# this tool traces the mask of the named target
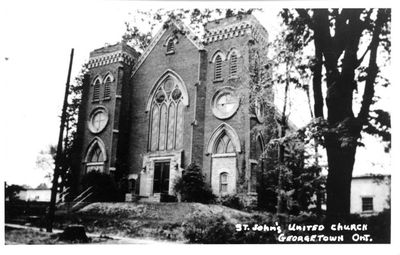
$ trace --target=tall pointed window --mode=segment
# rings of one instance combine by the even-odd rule
[[[150,120],[151,121],[150,125],[149,142],[150,140],[149,149],[152,151],[160,151],[177,149],[181,149],[183,146],[183,115],[184,113],[183,94],[176,80],[170,77],[162,82],[161,86],[158,87],[152,102],[152,108]]]
[[[110,99],[111,93],[111,85],[112,79],[110,75],[106,77],[104,85],[104,90],[103,99],[105,100]]]
[[[218,57],[217,55],[215,59],[214,70],[214,80],[221,80],[222,78],[222,58],[219,54]]]
[[[104,147],[102,151],[102,149],[100,143],[99,145],[99,140],[95,140],[90,146],[87,153],[86,160],[86,170],[87,172],[94,171],[98,171],[102,172],[104,169],[104,163],[106,159],[106,157],[104,153]]]
[[[167,44],[167,54],[171,54],[175,52],[174,39],[171,37],[172,38],[168,39]]]
[[[95,101],[99,101],[100,97],[100,86],[101,84],[100,79],[96,79],[93,86],[93,95],[92,100]]]
[[[237,77],[238,73],[237,56],[236,52],[232,52],[231,57],[230,55],[229,66],[229,77]]]

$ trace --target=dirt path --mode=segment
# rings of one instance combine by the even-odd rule
[[[108,235],[106,236],[99,233],[86,233],[87,236],[97,240],[102,240],[94,244],[102,243],[107,244],[172,244],[178,242],[172,242],[156,240],[149,239],[133,238],[124,237],[112,235]],[[24,230],[28,230],[48,234],[49,236],[52,234],[58,234],[63,232],[63,230],[57,229],[53,229],[53,233],[43,232],[46,230],[35,227],[13,224],[6,223],[5,226],[14,229]],[[17,242],[10,240],[6,240],[6,244],[22,244],[24,243]]]

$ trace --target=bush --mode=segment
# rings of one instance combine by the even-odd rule
[[[278,214],[252,214],[251,218],[240,219],[239,223],[246,224],[250,227],[259,224],[273,226],[277,223],[281,228],[281,232],[271,231],[256,231],[252,230],[246,231],[236,231],[235,221],[232,221],[223,216],[205,216],[200,214],[192,216],[189,220],[182,225],[184,229],[183,234],[189,243],[218,244],[257,244],[278,243],[278,235],[283,232],[285,236],[293,235],[298,236],[313,235],[317,232],[308,230],[303,231],[299,230],[289,231],[288,224],[296,224],[300,226],[313,225],[324,225],[325,229],[317,234],[332,235],[344,235],[344,243],[357,243],[351,239],[355,231],[331,231],[330,224],[326,223],[324,218],[312,213],[303,212],[298,215],[290,215],[286,213]],[[366,217],[362,217],[359,215],[352,215],[344,221],[339,222],[342,224],[368,224],[368,231],[358,234],[370,234],[373,240],[372,243],[390,243],[390,210],[386,210],[377,215]],[[293,243],[303,243],[299,241]]]
[[[187,239],[189,243],[216,244],[255,244],[276,243],[277,234],[273,232],[255,231],[237,231],[235,224],[226,220],[224,216],[212,217],[206,217],[199,215],[194,217],[183,225],[184,229],[183,233],[185,238]],[[249,224],[249,226],[262,222],[267,224],[272,225],[272,219],[256,215],[248,221],[243,223]]]
[[[351,224],[367,224],[368,231],[364,234],[370,234],[372,239],[373,239],[373,243],[390,243],[391,239],[391,209],[386,209],[376,215],[366,216],[362,216],[358,214],[352,214],[347,218],[343,220],[344,223]],[[349,243],[352,243],[351,236],[353,234],[352,232],[346,236],[347,232],[345,235],[345,239],[349,240]]]
[[[234,195],[227,195],[220,198],[219,198],[218,202],[222,205],[235,209],[241,210],[245,207],[239,197],[240,196]]]
[[[182,201],[187,202],[198,202],[208,204],[206,203],[211,203],[215,200],[215,196],[213,195],[211,190],[204,180],[204,176],[201,174],[201,170],[197,164],[193,163],[186,168],[187,169],[183,172],[182,177],[178,178],[174,186],[175,192],[180,194]]]
[[[177,198],[174,196],[172,196],[166,193],[161,193],[160,202],[177,202]]]
[[[103,173],[95,171],[91,171],[83,176],[82,181],[83,191],[92,186],[91,190],[92,194],[89,199],[89,200],[93,202],[113,202],[122,201],[123,197],[122,192],[120,192],[114,180],[110,175]]]
[[[5,195],[6,201],[19,201],[20,199],[18,195],[18,193],[25,189],[22,186],[18,185],[7,185],[5,182]]]
[[[192,218],[189,222],[184,224],[184,229],[183,233],[186,239],[188,239],[189,243],[219,244],[230,243],[235,229],[234,225],[227,224],[223,216],[213,218],[209,217],[199,217],[201,216]]]

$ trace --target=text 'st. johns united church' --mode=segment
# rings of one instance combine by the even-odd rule
[[[162,193],[174,195],[173,186],[175,181],[190,163],[197,162],[215,195],[238,194],[252,195],[256,191],[258,162],[264,145],[270,138],[262,132],[253,132],[266,120],[270,121],[274,119],[264,115],[261,106],[251,111],[249,85],[252,78],[251,66],[257,56],[253,48],[267,45],[268,35],[264,27],[251,15],[237,16],[210,22],[206,26],[206,35],[201,43],[184,24],[172,22],[157,34],[143,54],[139,58],[137,52],[123,42],[91,51],[88,67],[89,71],[85,78],[78,124],[79,166],[75,174],[78,183],[84,174],[94,170],[108,173],[117,179],[135,183],[134,188],[128,191],[154,201],[159,200]]]

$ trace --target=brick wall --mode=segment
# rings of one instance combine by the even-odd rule
[[[236,162],[231,164],[237,166],[233,175],[237,179],[236,192],[247,192],[250,166],[250,159],[257,159],[260,152],[251,136],[251,129],[260,124],[251,117],[249,106],[249,46],[248,42],[254,39],[254,28],[250,25],[240,25],[243,20],[234,18],[211,23],[207,27],[211,29],[219,29],[230,28],[224,30],[227,34],[214,37],[202,50],[195,46],[185,35],[176,32],[175,50],[174,54],[167,54],[166,41],[178,29],[174,25],[170,26],[153,47],[143,62],[139,62],[132,73],[131,68],[138,56],[134,51],[123,43],[95,50],[91,54],[92,64],[83,97],[86,102],[82,103],[78,131],[82,146],[81,161],[85,157],[88,146],[95,136],[101,138],[105,144],[108,158],[105,168],[107,173],[110,167],[116,168],[116,173],[119,178],[125,178],[129,174],[141,172],[146,164],[151,167],[153,163],[152,155],[149,151],[149,124],[150,112],[146,112],[146,106],[152,90],[162,76],[169,70],[177,74],[183,81],[188,93],[189,105],[184,108],[184,118],[182,158],[177,158],[182,152],[175,150],[172,154],[175,162],[179,162],[180,170],[192,162],[198,163],[203,170],[207,181],[211,184],[212,155],[206,152],[207,146],[214,131],[221,123],[226,123],[232,127],[238,135],[240,142],[241,152],[236,154]],[[212,111],[212,99],[216,92],[225,87],[232,87],[240,97],[239,108],[233,116],[222,120],[215,117]],[[111,100],[92,103],[93,88],[92,84],[97,75],[104,77],[109,71],[114,77],[114,81],[111,87]],[[88,129],[88,119],[91,112],[100,105],[107,109],[109,116],[109,120],[106,129],[97,135],[92,134]],[[216,51],[221,51],[225,56],[222,66],[222,81],[214,81],[214,63],[210,62]],[[234,78],[229,78],[229,62],[226,57],[233,48],[239,52],[238,63],[238,75]],[[108,56],[116,51],[126,52],[134,60],[128,59],[128,63],[118,61],[113,63],[111,56],[98,61],[101,56]],[[228,32],[238,24],[239,32]],[[266,37],[266,31],[260,31],[256,36],[262,34]],[[252,17],[246,17],[247,21],[255,21]]]
[[[206,100],[205,105],[205,121],[204,144],[207,145],[212,134],[217,127],[224,122],[230,125],[237,133],[240,140],[242,152],[237,155],[237,172],[236,176],[240,179],[244,178],[246,168],[248,163],[246,159],[249,159],[250,133],[248,92],[246,89],[248,85],[248,50],[247,43],[249,39],[247,36],[240,36],[233,39],[224,40],[207,45],[207,50],[209,53],[208,59]],[[226,86],[234,87],[240,98],[240,104],[236,113],[230,118],[223,120],[216,118],[212,112],[211,104],[212,98],[217,91]],[[222,62],[222,73],[223,81],[219,82],[214,82],[214,63],[209,63],[214,53],[219,50],[226,56],[232,48],[237,49],[241,55],[238,59],[238,78],[229,79],[228,75],[229,71],[229,62],[227,59]],[[203,168],[206,175],[211,182],[211,155],[206,155],[203,160]]]
[[[115,171],[116,163],[119,128],[121,99],[119,96],[124,85],[128,80],[131,68],[133,61],[137,54],[128,46],[123,42],[118,44],[104,47],[91,52],[89,64],[89,71],[84,84],[82,99],[83,103],[80,109],[79,130],[79,136],[81,140],[80,162],[83,162],[87,154],[89,146],[96,137],[102,140],[105,146],[107,160],[104,163],[104,170],[107,174],[111,169]],[[92,133],[89,129],[90,114],[99,107],[105,109],[108,115],[108,121],[104,130],[96,134]],[[99,77],[102,82],[100,89],[100,100],[93,102],[93,83]],[[111,75],[113,79],[110,85],[110,99],[103,99],[104,89],[104,81],[107,75]],[[80,167],[81,176],[86,172],[85,165],[82,163]]]
[[[148,153],[149,125],[150,112],[146,112],[146,105],[152,89],[156,84],[159,78],[168,70],[172,70],[181,77],[188,92],[189,101],[189,105],[184,108],[184,127],[183,142],[184,160],[181,164],[186,167],[190,162],[193,148],[191,145],[193,141],[193,124],[195,113],[195,106],[201,107],[202,100],[196,100],[196,86],[199,82],[199,74],[200,52],[186,37],[178,33],[178,41],[175,46],[175,54],[166,54],[165,40],[172,34],[175,27],[171,26],[163,35],[134,75],[131,82],[130,105],[130,116],[129,159],[129,169],[130,173],[138,173],[143,167],[143,155]],[[197,135],[202,128],[200,119],[200,125],[196,126]],[[197,115],[201,118],[201,110],[199,110]]]

